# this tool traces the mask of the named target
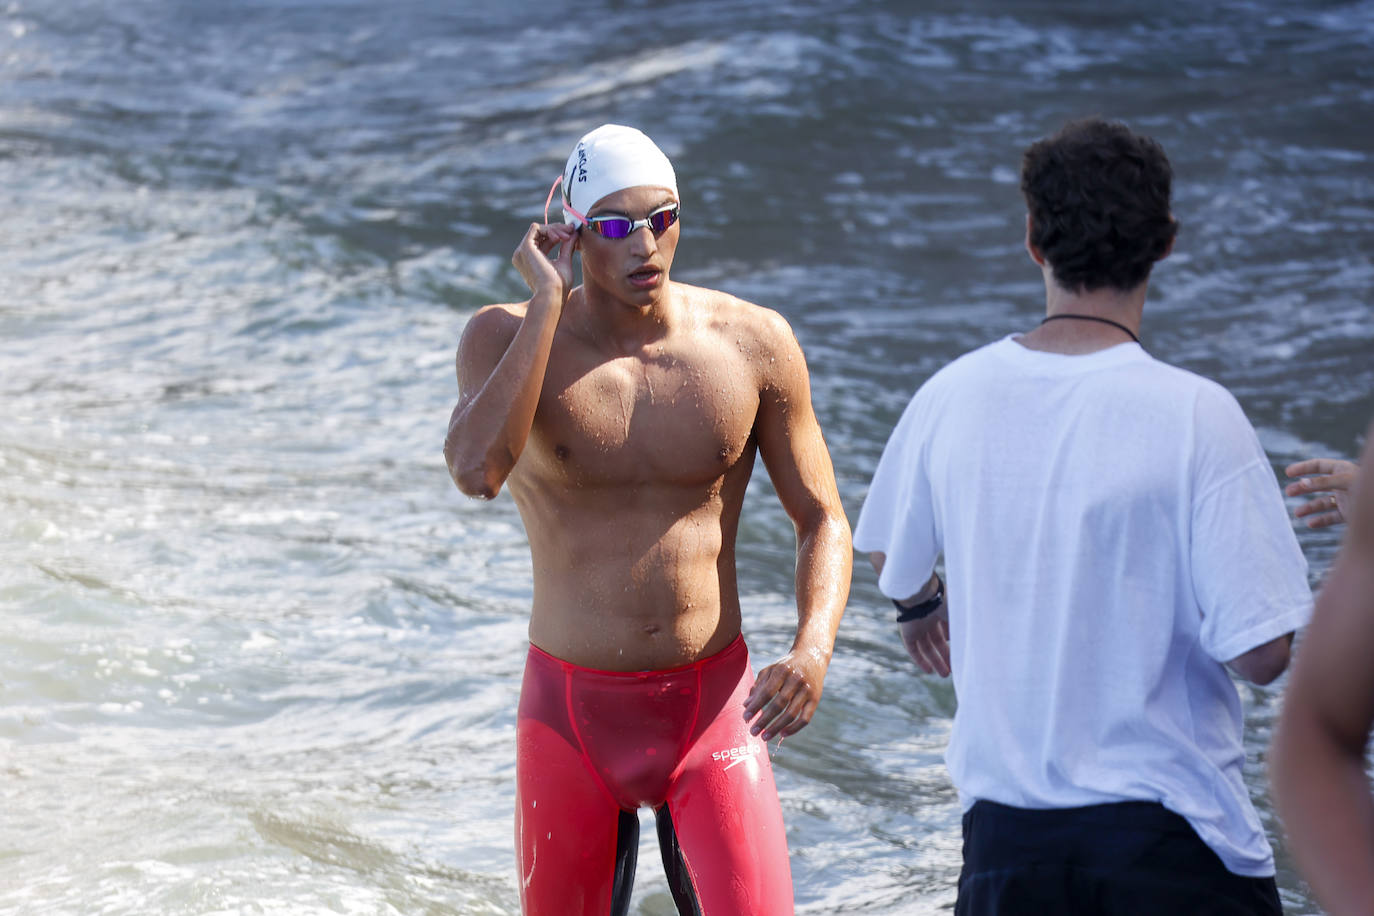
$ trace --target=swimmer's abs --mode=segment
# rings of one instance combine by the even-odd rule
[[[563,595],[551,594],[546,602],[542,591],[537,589],[529,629],[532,644],[561,660],[589,668],[614,671],[662,670],[692,663],[720,651],[740,633],[740,615],[732,584],[728,595],[723,595],[718,581],[713,577],[714,590],[703,589],[694,601],[679,595],[665,594],[656,588],[622,590],[619,595],[588,603],[569,603]],[[722,598],[729,602],[722,608]]]
[[[662,616],[708,605],[721,606],[735,601],[734,551],[727,547],[720,517],[650,523],[633,513],[609,511],[598,524],[568,525],[565,529],[527,521],[534,578],[535,605],[555,609],[638,612],[650,606],[660,609]]]
[[[608,670],[658,670],[692,662],[724,648],[739,631],[739,612],[733,546],[739,500],[701,491],[686,501],[683,490],[664,488],[649,495],[643,489],[624,493],[619,502],[604,500],[525,501],[520,504],[530,543],[534,580],[534,599],[530,633],[533,644],[557,658],[586,667]]]

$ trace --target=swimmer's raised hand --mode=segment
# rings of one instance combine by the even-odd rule
[[[549,293],[557,295],[559,306],[563,304],[573,285],[572,255],[577,246],[578,235],[575,227],[561,223],[540,224],[532,223],[512,256],[512,262],[534,294]]]
[[[1359,467],[1353,462],[1339,459],[1317,458],[1293,463],[1286,468],[1286,474],[1291,478],[1299,478],[1285,487],[1285,493],[1290,496],[1317,494],[1295,510],[1295,516],[1306,519],[1308,528],[1321,528],[1346,522],[1350,519],[1350,490]]]

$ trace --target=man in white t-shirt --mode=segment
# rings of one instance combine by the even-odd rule
[[[1026,150],[1021,183],[1028,207],[1026,246],[1045,278],[1047,317],[1036,329],[969,352],[929,378],[910,402],[885,448],[855,531],[855,547],[871,554],[882,591],[897,602],[903,641],[922,670],[953,676],[958,705],[946,760],[964,810],[964,861],[955,913],[1280,913],[1271,850],[1244,783],[1240,697],[1226,670],[1262,685],[1286,668],[1293,634],[1311,615],[1306,569],[1268,459],[1234,397],[1209,380],[1155,360],[1137,342],[1150,271],[1171,250],[1177,227],[1170,208],[1171,169],[1161,146],[1119,124],[1093,119],[1074,123]],[[943,552],[949,591],[933,569]]]

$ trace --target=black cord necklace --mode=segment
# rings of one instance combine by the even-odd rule
[[[1128,335],[1134,343],[1140,344],[1138,336],[1127,327],[1119,322],[1106,318],[1092,315],[1069,313],[1062,313],[1046,317],[1039,323],[1042,325],[1052,320],[1063,319],[1076,319],[1094,321],[1114,326]]]

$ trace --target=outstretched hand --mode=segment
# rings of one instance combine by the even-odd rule
[[[761,670],[745,701],[744,720],[753,722],[749,731],[766,742],[775,737],[788,737],[798,732],[809,723],[819,703],[829,662],[828,657],[818,649],[790,651],[778,661]]]
[[[1339,459],[1319,458],[1297,462],[1286,467],[1286,474],[1291,478],[1300,478],[1287,485],[1284,492],[1291,497],[1317,494],[1295,510],[1295,516],[1306,519],[1308,528],[1321,528],[1346,522],[1350,519],[1350,490],[1359,468],[1355,463]]]
[[[532,222],[512,257],[512,262],[534,294],[544,291],[555,292],[559,297],[560,304],[565,299],[573,284],[572,254],[576,250],[579,236],[575,227],[561,223],[540,224]]]
[[[951,674],[948,619],[948,608],[947,604],[927,617],[898,624],[907,653],[926,674],[938,674],[942,677],[947,677]]]

